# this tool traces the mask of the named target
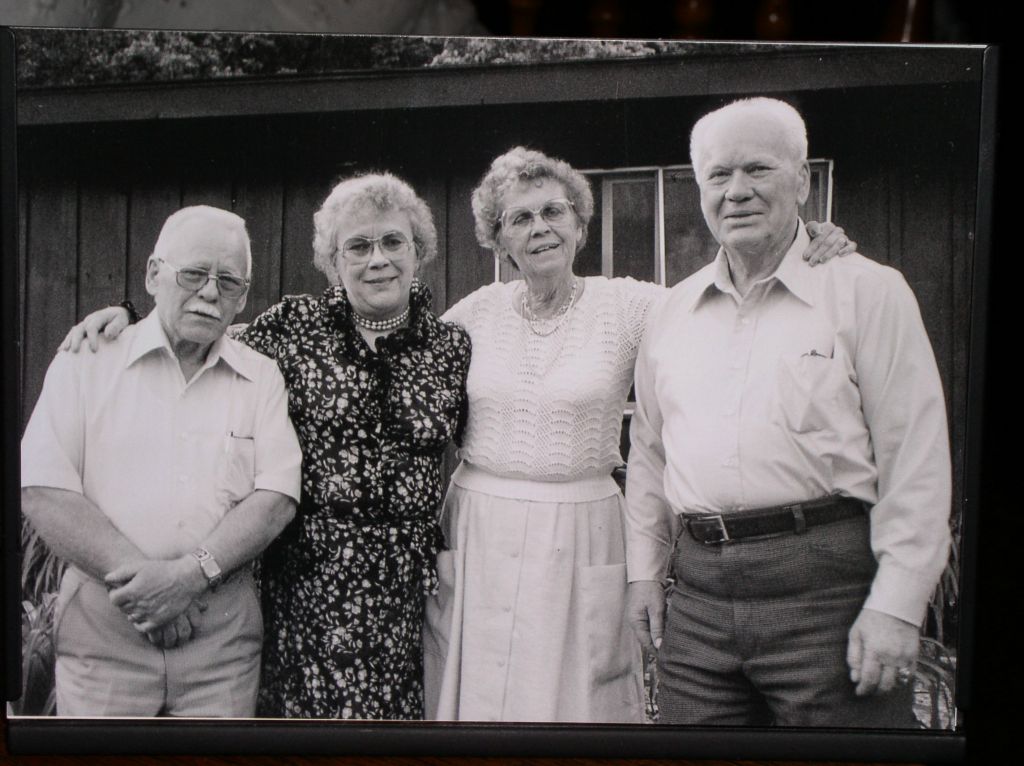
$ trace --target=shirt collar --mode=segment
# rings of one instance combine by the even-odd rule
[[[803,220],[798,218],[796,237],[774,273],[760,281],[777,280],[796,297],[809,305],[813,305],[814,281],[813,269],[804,262],[802,255],[811,242]],[[719,248],[711,267],[702,272],[695,296],[689,308],[692,313],[702,302],[704,298],[712,293],[712,288],[719,293],[738,295],[731,278],[726,254],[723,248]]]
[[[159,318],[157,310],[154,309],[136,325],[136,331],[130,347],[125,366],[129,367],[143,357],[162,348],[172,360],[177,361]],[[249,380],[255,380],[256,374],[251,361],[243,356],[238,346],[222,335],[211,346],[201,371],[212,367],[222,361],[238,374]]]

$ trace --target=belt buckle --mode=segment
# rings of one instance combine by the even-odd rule
[[[714,514],[703,518],[702,521],[710,521],[717,522],[718,527],[716,531],[720,531],[721,537],[717,539],[707,539],[703,540],[704,545],[721,544],[732,541],[724,522],[723,514]]]

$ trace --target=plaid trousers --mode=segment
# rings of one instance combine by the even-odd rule
[[[914,728],[911,687],[898,687],[888,694],[856,697],[846,661],[847,635],[866,598],[877,566],[870,547],[870,525],[865,515],[807,529],[805,533],[756,538],[715,545],[698,543],[682,530],[672,560],[675,582],[669,593],[665,635],[658,656],[660,722],[671,724]]]

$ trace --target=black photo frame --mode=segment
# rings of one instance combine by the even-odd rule
[[[347,37],[28,29],[0,30],[0,159],[0,233],[2,237],[3,443],[4,664],[7,700],[19,697],[23,670],[20,557],[19,441],[51,354],[69,325],[96,306],[129,298],[142,307],[141,254],[167,213],[184,203],[211,202],[263,221],[252,228],[255,263],[270,262],[244,320],[287,293],[316,291],[322,280],[308,261],[309,217],[333,178],[356,170],[389,168],[408,178],[431,205],[450,255],[424,273],[439,312],[479,285],[500,277],[492,259],[474,243],[468,193],[493,156],[514,144],[532,145],[597,174],[654,169],[659,174],[688,164],[688,129],[700,114],[744,94],[777,96],[797,104],[807,120],[812,156],[828,159],[826,217],[842,223],[868,256],[879,253],[903,271],[917,294],[942,371],[952,430],[958,569],[953,583],[955,642],[955,700],[942,727],[927,730],[705,729],[647,726],[337,721],[70,719],[20,715],[7,717],[9,749],[15,753],[396,754],[738,758],[958,762],[965,755],[968,726],[955,718],[976,708],[973,632],[981,467],[981,438],[995,129],[996,51],[989,47]],[[221,52],[217,61],[171,66],[160,51],[192,56],[201,45]],[[275,61],[252,63],[252,49],[274,48]],[[33,46],[36,54],[31,72],[22,56]],[[111,55],[135,45],[137,58]],[[56,283],[59,295],[48,295],[43,281]]]

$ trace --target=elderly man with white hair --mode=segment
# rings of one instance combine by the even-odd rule
[[[146,288],[157,309],[95,354],[57,353],[22,441],[22,511],[49,546],[68,563],[55,611],[57,713],[74,716],[251,716],[255,710],[263,622],[249,564],[292,518],[299,494],[301,453],[287,413],[284,382],[275,362],[224,336],[225,330],[245,304],[251,269],[250,246],[243,219],[227,211],[196,205],[169,216],[146,265]]]
[[[911,678],[927,604],[948,557],[951,481],[946,406],[934,357],[913,293],[899,272],[855,254],[811,269],[799,258],[809,242],[797,212],[809,192],[806,128],[799,112],[781,101],[759,98],[734,102],[700,119],[691,134],[691,153],[706,222],[721,247],[713,262],[674,288],[663,305],[651,314],[636,368],[637,403],[628,476],[627,549],[629,618],[642,644],[658,652],[661,720],[666,723],[746,725],[913,727]],[[667,617],[661,582],[671,572]]]

